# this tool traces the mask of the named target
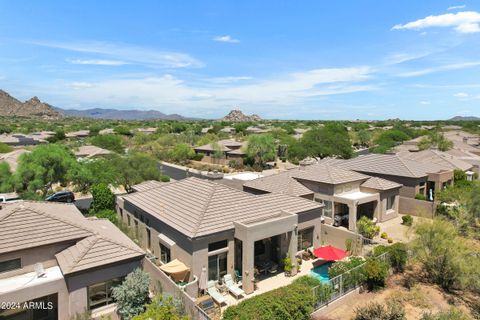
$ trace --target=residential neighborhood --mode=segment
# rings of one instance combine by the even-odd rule
[[[480,31],[480,3],[450,0],[385,2],[200,1],[190,2],[127,1],[113,2],[80,1],[0,1],[0,87],[0,320],[480,320],[480,86],[478,82]]]

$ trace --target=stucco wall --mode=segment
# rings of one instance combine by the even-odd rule
[[[435,211],[435,203],[433,202],[403,197],[400,197],[399,202],[399,213],[422,217],[433,218]]]

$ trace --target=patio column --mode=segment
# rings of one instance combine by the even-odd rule
[[[289,252],[291,261],[293,266],[291,274],[293,275],[297,274],[297,262],[296,257],[298,242],[297,238],[298,238],[297,232],[298,234],[298,227],[296,226],[294,231],[289,232],[290,237],[289,248]]]
[[[356,202],[352,203],[354,204],[348,205],[349,209],[349,228],[347,228],[351,231],[355,231],[356,230],[357,214],[357,204]]]
[[[242,287],[246,294],[254,293],[254,245],[252,241],[242,241],[242,247],[243,245],[242,252]]]

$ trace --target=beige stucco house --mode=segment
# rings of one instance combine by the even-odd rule
[[[267,265],[271,266],[278,265],[279,273],[284,258],[290,254],[296,273],[296,262],[295,255],[304,247],[320,246],[322,205],[306,199],[280,194],[273,194],[256,195],[213,182],[196,178],[189,178],[175,182],[144,185],[135,192],[118,198],[117,202],[119,218],[135,230],[142,240],[142,245],[159,267],[177,258],[191,270],[187,279],[190,295],[197,297],[199,284],[194,281],[200,277],[203,268],[207,270],[208,280],[220,280],[225,274],[242,274],[242,288],[248,294],[253,292],[256,271],[263,272],[262,266]]]
[[[31,202],[23,201],[11,204],[2,204],[0,211],[0,301],[18,303],[19,307],[0,310],[0,319],[69,319],[74,316],[89,311],[94,314],[113,312],[115,307],[111,294],[112,286],[119,284],[126,275],[141,265],[145,253],[110,222],[102,219],[86,219],[74,205],[46,202]],[[25,302],[45,303],[43,308],[22,308]]]
[[[398,215],[399,190],[402,186],[397,183],[380,178],[372,177],[353,171],[322,163],[303,165],[298,168],[274,175],[264,177],[246,182],[243,186],[244,190],[255,194],[272,193],[286,194],[306,198],[324,204],[322,220],[327,224],[343,225],[352,231],[356,231],[356,222],[362,215],[381,222],[394,218]]]
[[[245,153],[242,149],[244,143],[233,140],[227,139],[225,140],[221,140],[217,142],[195,147],[194,149],[196,154],[203,154],[202,162],[206,162],[214,164],[227,165],[232,161],[238,164],[243,164],[243,160]]]

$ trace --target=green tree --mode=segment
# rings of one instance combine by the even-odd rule
[[[320,157],[322,158],[332,156],[337,156],[346,159],[351,158],[353,154],[352,146],[348,132],[346,128],[343,124],[335,122],[326,123],[324,127],[317,128],[307,131],[299,141],[301,147],[305,150],[304,153],[308,156]]]
[[[53,184],[58,183],[65,186],[71,179],[71,171],[79,165],[73,153],[64,146],[54,144],[40,145],[30,153],[25,153],[20,156],[15,178],[16,191],[27,194],[34,194],[39,190],[44,197],[50,191]]]
[[[118,135],[110,134],[108,135],[97,135],[91,138],[90,139],[91,144],[95,145],[95,146],[109,150],[121,154],[125,153],[124,152],[124,145],[122,137]]]
[[[379,233],[380,229],[372,220],[365,216],[362,216],[357,222],[357,228],[359,233],[366,238],[371,239]]]
[[[190,318],[184,315],[184,311],[180,302],[175,300],[171,297],[164,297],[160,295],[157,295],[150,304],[147,305],[145,312],[133,317],[133,320],[187,320]]]
[[[90,161],[81,162],[78,166],[71,170],[72,180],[75,186],[76,191],[85,193],[89,191],[92,185],[101,183],[109,185],[118,186],[118,168],[115,167],[112,157],[93,159]]]
[[[118,224],[118,217],[115,211],[111,209],[104,209],[94,213],[95,217],[102,219],[107,219],[111,222],[116,225]]]
[[[47,138],[47,141],[51,143],[54,143],[65,140],[66,138],[66,137],[65,133],[63,129],[59,129],[55,131],[55,134],[51,137]]]
[[[112,295],[117,304],[118,312],[122,317],[124,319],[129,320],[145,311],[145,306],[149,301],[149,290],[150,278],[148,274],[140,269],[136,269],[126,277],[122,284],[113,288]]]
[[[0,193],[4,193],[11,192],[14,190],[14,183],[13,176],[10,170],[8,163],[4,162],[0,162]]]
[[[450,290],[461,285],[462,280],[461,278],[465,271],[465,266],[464,262],[467,258],[465,246],[463,242],[458,236],[455,227],[447,221],[436,219],[432,222],[427,222],[419,223],[415,229],[416,237],[412,244],[413,254],[414,259],[422,265],[422,269],[429,280],[440,285],[446,290]]]
[[[173,161],[180,164],[185,164],[189,162],[189,160],[193,158],[195,154],[194,150],[188,145],[184,143],[178,143],[180,144],[176,144],[174,148],[169,152],[169,156],[168,157]]]
[[[96,185],[92,186],[91,190],[93,201],[91,207],[91,212],[94,214],[103,210],[113,210],[115,206],[115,195],[111,190],[108,185],[101,183]]]
[[[161,175],[159,168],[159,165],[156,159],[146,153],[134,152],[136,153],[129,154],[125,157],[116,157],[112,158],[113,164],[117,170],[116,182],[124,187],[127,192],[132,192],[132,186],[146,180],[159,180]]]
[[[374,289],[385,286],[385,281],[388,275],[389,268],[388,264],[376,258],[368,258],[364,266],[365,279],[367,284],[370,289]]]
[[[246,151],[247,156],[253,158],[254,162],[258,169],[264,168],[266,162],[271,161],[275,159],[275,144],[274,140],[272,136],[268,134],[261,134],[259,135],[253,135],[249,136]]]

